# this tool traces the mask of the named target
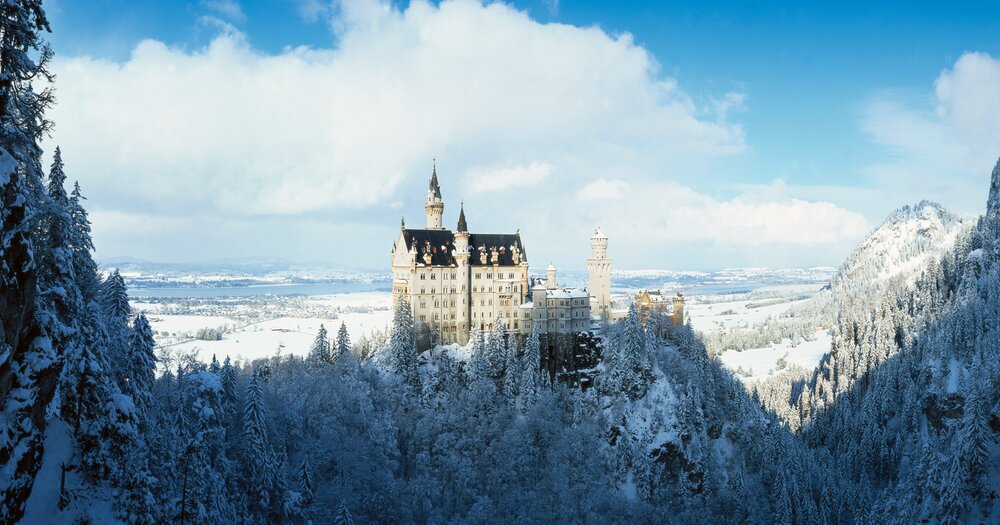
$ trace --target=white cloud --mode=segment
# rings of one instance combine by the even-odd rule
[[[552,167],[549,163],[535,161],[528,165],[522,166],[491,168],[472,168],[463,180],[467,192],[475,193],[496,192],[535,186],[543,182],[552,173]]]
[[[672,182],[648,184],[633,189],[622,181],[599,181],[583,186],[578,194],[580,200],[594,206],[587,213],[591,221],[605,226],[607,231],[617,231],[620,238],[633,243],[653,243],[657,245],[678,242],[697,242],[734,247],[794,246],[809,247],[857,243],[870,229],[871,225],[865,217],[827,202],[813,202],[778,195],[773,189],[760,193],[751,191],[729,199],[717,199]]]
[[[968,213],[982,213],[991,170],[1000,153],[1000,60],[984,53],[966,53],[937,77],[930,100],[899,91],[883,92],[867,103],[863,112],[863,127],[873,140],[887,148],[894,159],[866,168],[877,186],[893,193],[901,204],[931,197],[956,210]]]
[[[562,172],[559,162],[578,157],[596,170],[625,158],[637,162],[675,164],[743,151],[742,128],[730,122],[698,118],[704,112],[671,79],[659,77],[656,62],[627,35],[612,37],[599,29],[537,23],[509,6],[462,1],[444,2],[438,8],[418,1],[402,12],[382,4],[358,1],[341,4],[343,31],[336,49],[293,49],[273,56],[255,51],[240,35],[227,31],[202,50],[186,51],[148,40],[139,44],[125,63],[87,57],[59,58],[53,66],[59,80],[55,141],[62,144],[67,158],[95,197],[115,193],[118,199],[159,210],[182,209],[242,215],[294,214],[350,210],[388,201],[402,184],[425,178],[431,156],[436,156],[455,173],[481,166],[527,163],[532,158],[552,158],[552,172]]]
[[[450,223],[464,197],[470,226],[477,231],[509,231],[520,226],[534,256],[583,265],[590,228],[601,224],[613,239],[613,252],[624,265],[684,267],[764,262],[768,264],[831,263],[837,259],[808,260],[785,251],[807,246],[838,257],[870,227],[863,217],[825,202],[809,202],[777,192],[720,198],[700,193],[683,184],[708,172],[708,167],[745,150],[743,129],[729,117],[744,107],[741,93],[689,96],[628,34],[610,35],[599,28],[539,23],[507,5],[456,0],[434,6],[418,0],[402,11],[383,3],[355,0],[336,3],[300,1],[303,16],[330,17],[339,37],[336,49],[290,49],[275,55],[258,52],[230,25],[204,49],[185,50],[147,39],[122,63],[91,57],[61,57],[53,66],[59,77],[55,142],[61,144],[71,177],[79,177],[92,202],[97,243],[105,255],[129,254],[152,259],[201,259],[234,255],[306,253],[348,264],[380,266],[400,211],[419,224],[431,158],[436,156]],[[712,259],[717,250],[754,249],[760,258]],[[685,252],[699,243],[705,253]],[[130,230],[145,240],[129,242]]]

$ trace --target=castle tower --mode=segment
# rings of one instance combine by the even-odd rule
[[[457,339],[460,344],[466,344],[470,338],[471,315],[471,306],[468,291],[471,285],[471,274],[469,264],[469,240],[470,236],[464,212],[464,201],[460,207],[460,213],[456,230],[454,236],[454,259],[457,266],[456,271],[457,284],[462,298],[457,310]]]
[[[592,311],[605,320],[610,319],[611,302],[610,297],[610,272],[612,260],[607,258],[608,237],[603,234],[602,230],[598,227],[591,238],[591,258],[587,259],[588,277],[588,284],[589,292],[592,298]]]
[[[546,289],[555,289],[558,287],[557,280],[557,271],[555,266],[551,262],[547,269],[546,276]]]
[[[671,317],[672,323],[675,325],[682,325],[685,323],[684,316],[684,296],[679,291],[673,299],[673,313]]]
[[[443,215],[444,205],[436,173],[436,162],[435,162],[430,180],[425,209],[427,220],[427,229],[431,229],[438,230],[443,229],[442,219]]]

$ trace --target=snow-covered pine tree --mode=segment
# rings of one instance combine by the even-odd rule
[[[468,344],[471,346],[470,353],[470,360],[468,370],[471,379],[475,379],[486,376],[488,367],[487,363],[486,346],[483,331],[477,327],[473,327]]]
[[[515,344],[508,344],[505,349],[505,360],[502,390],[506,402],[513,408],[517,405],[520,382],[522,379],[522,372],[520,360],[517,354],[517,350]]]
[[[155,345],[152,329],[144,313],[139,313],[133,322],[132,329],[129,334],[129,354],[126,363],[125,380],[121,387],[124,393],[131,396],[136,406],[136,412],[141,428],[145,429],[147,425],[152,398],[152,389],[155,376],[156,360],[154,351]]]
[[[314,503],[314,486],[313,477],[308,460],[303,460],[299,472],[299,479],[302,490],[302,505],[307,509]]]
[[[270,508],[271,484],[273,463],[272,456],[268,447],[262,387],[260,376],[255,369],[246,391],[243,418],[243,434],[244,490],[248,503],[248,509],[251,515],[263,520]]]
[[[336,514],[334,517],[334,525],[354,525],[353,519],[351,514],[346,504],[346,500],[342,500]]]
[[[331,344],[325,327],[322,323],[313,342],[308,355],[308,359],[315,363],[328,363],[332,362],[331,353]]]
[[[518,408],[524,414],[537,401],[542,384],[540,365],[540,339],[539,328],[537,324],[533,327],[532,332],[525,342],[521,366],[521,376],[518,388]]]
[[[73,270],[82,295],[83,304],[88,305],[97,298],[100,286],[100,281],[96,265],[91,254],[94,248],[91,236],[91,227],[87,212],[82,204],[83,196],[77,181],[70,196],[68,207],[73,227],[73,233],[70,244],[73,256]]]
[[[505,362],[507,351],[507,335],[504,323],[502,319],[498,317],[494,322],[491,328],[486,351],[486,373],[497,385],[498,389],[502,389]]]
[[[351,352],[351,341],[346,324],[342,322],[338,330],[336,340],[336,351],[334,356],[334,360],[338,360],[342,357]]]
[[[105,317],[109,322],[116,322],[125,324],[132,313],[126,284],[118,269],[115,269],[108,277],[104,283],[103,288],[103,301]]]
[[[126,380],[125,370],[127,370],[129,330],[129,318],[132,313],[127,290],[127,284],[116,268],[101,285],[101,301],[103,309],[104,326],[108,337],[108,358],[117,383],[122,385]]]
[[[403,381],[417,392],[421,391],[418,363],[418,357],[415,343],[414,328],[411,307],[407,301],[399,298],[395,308],[389,346],[389,363],[392,371],[398,375]]]
[[[220,375],[222,383],[223,395],[223,403],[234,407],[237,401],[236,390],[236,371],[232,364],[229,355],[224,360],[221,370]]]

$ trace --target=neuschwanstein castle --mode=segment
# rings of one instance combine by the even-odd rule
[[[610,295],[611,260],[606,257],[608,239],[598,227],[591,239],[592,256],[587,261],[589,284],[587,289],[565,288],[558,285],[556,268],[550,264],[544,278],[530,276],[528,254],[519,232],[496,234],[470,233],[463,205],[460,209],[455,232],[443,227],[444,206],[435,166],[431,176],[425,204],[426,227],[418,229],[406,228],[403,221],[392,250],[393,303],[402,298],[411,302],[417,330],[425,330],[441,343],[467,343],[473,329],[490,330],[496,322],[503,322],[508,332],[521,337],[531,333],[534,326],[551,340],[588,331],[597,323],[618,317],[621,313],[612,311]]]

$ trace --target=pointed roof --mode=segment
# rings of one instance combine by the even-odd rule
[[[468,228],[466,218],[464,212],[464,200],[461,205],[460,214],[458,221],[457,230],[455,231],[462,232],[468,232]]]
[[[429,185],[429,190],[433,192],[434,196],[441,199],[441,192],[436,173],[436,159],[433,166],[432,175]]]

